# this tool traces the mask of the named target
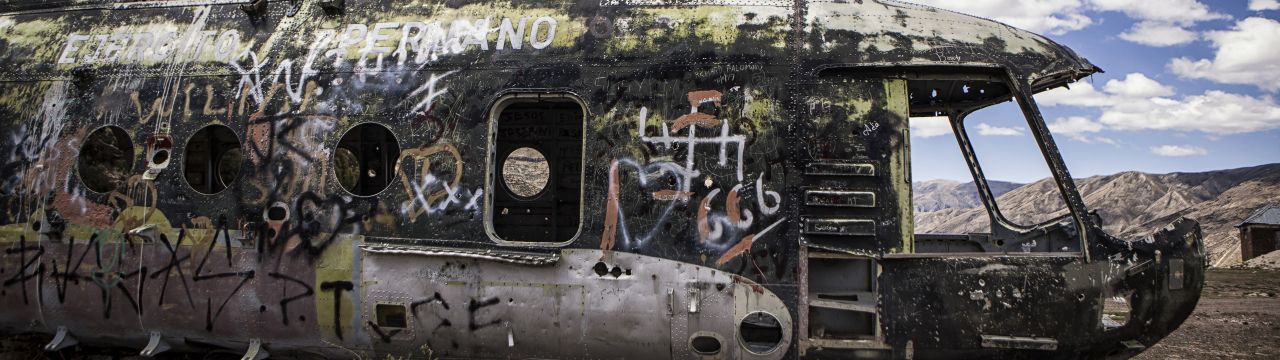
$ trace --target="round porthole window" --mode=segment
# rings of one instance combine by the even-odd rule
[[[120,188],[127,180],[133,167],[134,155],[134,144],[125,130],[116,126],[105,126],[94,131],[85,140],[81,148],[78,160],[78,172],[81,180],[89,190],[100,193],[106,193]]]
[[[222,125],[209,125],[196,132],[187,142],[183,159],[183,170],[185,179],[192,188],[203,194],[215,194],[224,190],[236,180],[240,173],[242,162],[241,142],[229,127]]]
[[[395,167],[400,155],[400,149],[394,134],[385,126],[374,123],[364,123],[351,128],[341,139],[333,156],[333,164],[338,183],[347,191],[358,196],[372,196],[384,191],[395,177]]]
[[[550,164],[542,152],[530,147],[523,147],[511,152],[504,160],[502,166],[502,173],[505,186],[513,194],[517,197],[526,199],[535,197],[546,189],[550,181],[551,169]]]

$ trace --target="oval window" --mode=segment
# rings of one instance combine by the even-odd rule
[[[100,193],[110,192],[117,189],[126,182],[133,167],[134,155],[134,144],[125,130],[116,126],[105,126],[94,131],[86,139],[81,148],[78,160],[78,171],[81,180],[89,190]]]
[[[365,123],[353,127],[342,137],[335,152],[333,166],[340,185],[349,192],[358,196],[373,196],[386,189],[394,178],[395,167],[400,155],[398,143],[392,132],[383,125],[372,123]]]
[[[224,190],[238,178],[242,162],[241,142],[229,127],[222,125],[209,125],[199,130],[187,141],[184,159],[184,176],[190,186],[198,192],[205,194],[215,194]]]
[[[511,152],[503,162],[502,167],[503,179],[507,189],[520,198],[532,198],[545,190],[550,181],[550,164],[542,152],[530,147],[524,147]]]

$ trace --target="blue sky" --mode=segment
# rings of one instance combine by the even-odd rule
[[[1061,89],[1036,96],[1073,175],[1078,178],[1133,170],[1153,173],[1192,172],[1233,168],[1280,162],[1280,43],[1280,0],[1241,0],[1223,1],[1165,0],[915,0],[921,3],[994,19],[1046,35],[1072,49],[1107,71],[1072,85],[1071,90]],[[1026,129],[1025,121],[1014,104],[1005,104],[975,113],[966,122],[988,179],[1027,182],[1047,177],[1048,171]],[[934,179],[972,180],[950,134],[937,120],[917,119],[913,121],[913,175],[916,181]]]

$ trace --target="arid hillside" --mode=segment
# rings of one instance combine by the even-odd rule
[[[949,180],[930,180],[932,181],[916,182],[913,186],[913,205],[916,212],[929,212],[947,209],[964,208],[978,208],[981,204],[976,188],[972,182],[963,183]],[[1000,196],[1024,185],[1016,183],[997,181],[992,180],[988,184],[996,197]]]
[[[1280,203],[1280,163],[1261,166],[1199,173],[1150,174],[1137,172],[1126,172],[1113,175],[1077,179],[1077,183],[1089,209],[1098,211],[1108,232],[1127,239],[1141,238],[1181,216],[1189,217],[1200,222],[1205,234],[1212,265],[1220,268],[1241,263],[1236,225],[1258,208],[1268,203]],[[1012,220],[1025,224],[1039,223],[1065,214],[1066,210],[1052,181],[1045,179],[1013,189],[998,198],[1002,212]],[[968,206],[934,207],[935,211],[923,211],[917,205],[916,233],[960,233],[989,231],[987,215],[980,205],[975,203]],[[928,193],[947,189],[943,187],[917,187],[913,199],[933,199],[947,197]]]

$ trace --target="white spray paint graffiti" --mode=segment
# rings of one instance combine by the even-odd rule
[[[535,18],[503,18],[495,23],[491,18],[442,21],[379,22],[372,25],[350,24],[334,29],[321,29],[316,32],[317,41],[312,43],[312,50],[321,50],[324,57],[334,57],[334,67],[344,65],[349,55],[356,58],[354,68],[358,73],[383,71],[386,59],[394,56],[396,65],[402,67],[409,64],[421,65],[439,60],[443,56],[463,53],[472,49],[506,51],[527,49],[540,50],[549,47],[558,37],[558,22],[554,17],[543,16]],[[68,34],[57,61],[59,65],[76,65],[141,64],[163,62],[179,63],[205,61],[224,63],[233,61],[235,57],[243,57],[247,45],[243,42],[244,36],[237,30],[204,30],[209,7],[201,7],[196,10],[198,19],[181,32],[169,23],[144,24],[134,27],[144,31],[91,34]]]
[[[733,166],[738,181],[727,191],[714,187],[697,202],[697,242],[703,248],[723,256],[716,262],[721,265],[749,251],[755,238],[765,235],[786,220],[775,218],[781,206],[781,194],[765,189],[764,174],[760,174],[751,185],[743,184],[745,178],[743,162],[747,137],[730,133],[730,125],[710,114],[700,112],[699,107],[712,104],[719,109],[721,93],[714,91],[696,91],[688,94],[692,112],[677,119],[671,124],[662,123],[659,136],[646,135],[648,108],[641,107],[637,123],[640,140],[668,150],[683,145],[686,152],[684,165],[669,161],[658,161],[642,164],[630,159],[617,159],[611,166],[609,176],[608,201],[601,247],[610,250],[617,242],[617,236],[621,234],[621,244],[627,248],[641,247],[659,234],[663,234],[671,215],[680,203],[686,203],[693,197],[695,180],[703,176],[699,163],[696,150],[708,146],[717,147],[719,155],[717,164],[723,167]],[[620,174],[624,171],[634,171],[642,192],[653,192],[653,200],[664,203],[650,222],[646,223],[647,230],[636,230],[628,227],[628,218],[620,198]],[[740,200],[744,193],[753,194],[748,189],[754,184],[755,211],[741,206]],[[700,137],[697,130],[701,127],[719,129],[718,133]],[[761,231],[751,232],[765,218],[772,222]],[[662,184],[650,185],[654,179],[668,179],[670,188],[664,188]],[[709,176],[704,183],[708,187],[716,186]],[[736,150],[736,159],[730,158],[730,146]],[[685,135],[672,135],[687,128]]]
[[[420,208],[423,213],[429,216],[441,213],[453,207],[460,207],[461,211],[479,214],[480,210],[480,202],[483,198],[483,189],[466,190],[451,186],[447,181],[443,181],[437,178],[432,174],[424,172],[421,180],[412,180],[410,184],[414,194],[412,199],[402,204],[401,215],[407,217]],[[444,190],[444,196],[437,200],[437,203],[433,205],[429,199],[431,195],[440,190]]]

